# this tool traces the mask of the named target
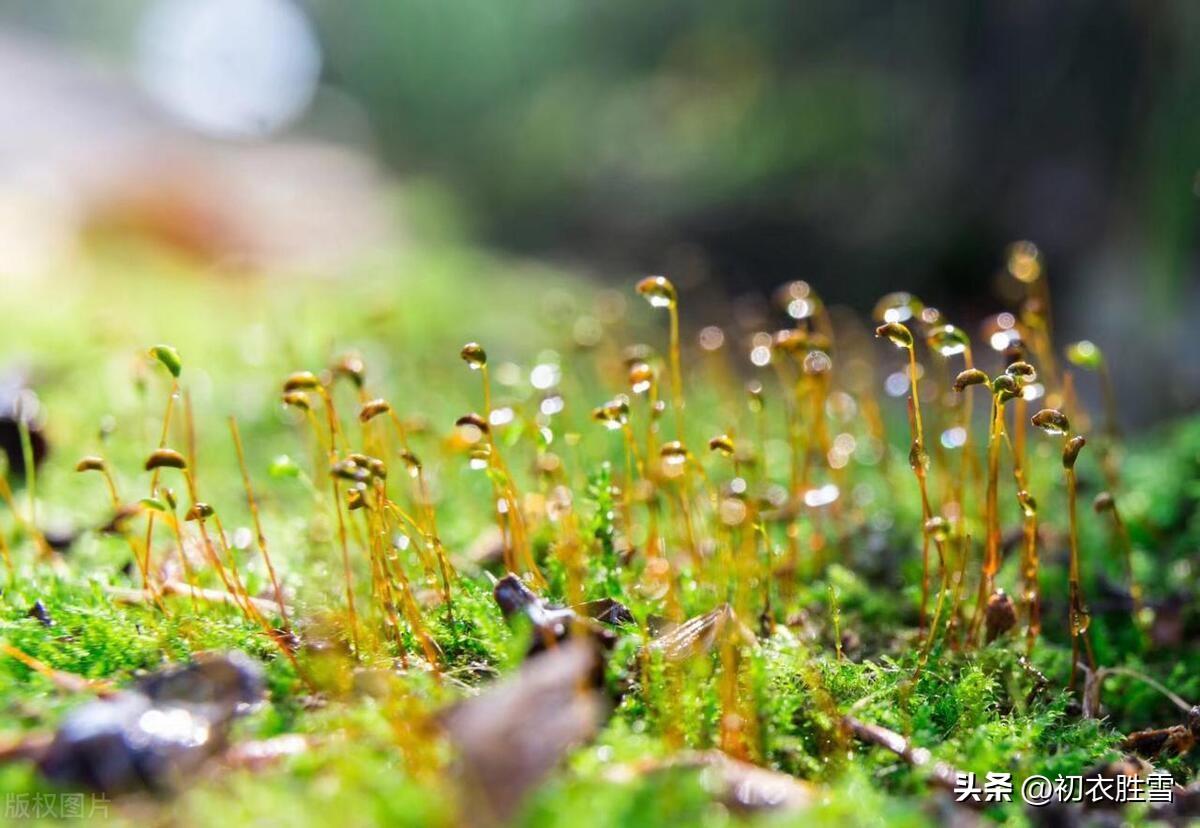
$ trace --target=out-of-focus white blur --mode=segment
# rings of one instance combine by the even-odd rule
[[[0,30],[0,254],[0,282],[51,277],[67,269],[89,239],[117,237],[151,241],[209,264],[276,271],[333,271],[395,232],[385,204],[386,181],[368,151],[372,140],[350,99],[320,87],[321,52],[311,26],[298,5],[286,0],[153,0],[129,32],[128,61],[105,61],[19,30]],[[308,125],[337,121],[338,143],[314,135]]]
[[[138,36],[138,72],[140,82],[167,111],[193,127],[223,137],[259,137],[273,133],[300,117],[311,101],[318,83],[321,64],[320,48],[310,25],[298,7],[287,0],[159,0],[144,17]]]

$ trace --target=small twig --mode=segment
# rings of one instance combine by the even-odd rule
[[[932,755],[928,749],[913,746],[909,739],[896,732],[875,724],[868,724],[848,714],[842,717],[843,726],[859,739],[890,751],[915,768],[929,768],[929,781],[936,786],[949,790],[954,790],[958,784],[959,771],[949,764],[939,761],[932,761]]]
[[[228,591],[195,587],[181,581],[169,580],[161,583],[161,593],[166,596],[189,596],[195,600],[232,606],[241,609],[238,597]],[[109,587],[105,590],[116,600],[122,603],[133,604],[151,602],[155,599],[149,590]],[[269,599],[247,596],[246,600],[250,601],[260,613],[284,616],[284,612],[279,603]]]
[[[1085,677],[1082,710],[1083,718],[1096,718],[1101,704],[1100,698],[1103,681],[1110,675],[1121,675],[1140,680],[1159,692],[1185,713],[1190,712],[1193,706],[1151,677],[1130,668],[1118,667],[1107,667],[1092,671],[1081,662],[1079,666],[1083,669]]]

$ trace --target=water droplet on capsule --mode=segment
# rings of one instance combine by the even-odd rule
[[[636,284],[636,292],[644,297],[651,306],[658,308],[668,308],[674,306],[676,299],[676,293],[674,285],[666,277],[659,275],[645,277]]]
[[[1017,361],[1008,365],[1005,370],[1005,373],[1015,378],[1022,384],[1033,382],[1037,379],[1037,373],[1035,368],[1027,362],[1023,361]]]
[[[911,333],[908,328],[898,322],[889,322],[876,328],[875,333],[876,337],[880,337],[887,338],[894,345],[899,348],[906,349],[911,349],[913,345],[913,338]]]
[[[1031,518],[1036,516],[1037,512],[1037,504],[1036,500],[1032,494],[1025,490],[1020,490],[1017,494],[1017,499],[1023,513],[1026,518]]]
[[[1042,430],[1050,436],[1064,436],[1071,430],[1069,420],[1064,413],[1056,409],[1047,409],[1040,410],[1031,417],[1031,424]]]
[[[1068,469],[1072,469],[1076,462],[1079,453],[1086,444],[1085,438],[1079,434],[1067,440],[1063,450],[1062,461],[1064,468]]]
[[[628,373],[628,380],[631,390],[636,394],[644,393],[650,389],[654,381],[654,373],[653,369],[647,362],[641,361],[636,361],[630,365]]]
[[[939,515],[934,515],[924,522],[924,529],[931,539],[937,542],[942,542],[946,540],[949,535],[950,529],[949,522],[943,517]]]
[[[463,346],[460,352],[460,356],[471,370],[478,370],[484,367],[487,363],[487,355],[482,345],[476,342],[469,342]]]

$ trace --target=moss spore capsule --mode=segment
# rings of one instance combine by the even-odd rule
[[[213,507],[207,503],[203,502],[195,502],[188,510],[185,515],[185,520],[190,522],[206,520],[214,515],[215,511]]]
[[[154,346],[149,349],[149,355],[163,365],[174,378],[178,379],[182,371],[182,361],[178,352],[174,347],[164,344],[160,344]]]
[[[300,371],[292,374],[287,377],[283,386],[283,390],[285,394],[289,392],[316,390],[321,387],[321,383],[318,377],[310,371]]]
[[[875,330],[876,337],[887,338],[894,345],[899,348],[906,349],[912,349],[914,340],[912,335],[908,328],[899,322],[889,322],[879,326]]]
[[[474,428],[485,435],[490,432],[490,425],[484,417],[473,412],[460,417],[455,421],[455,425],[460,428]]]
[[[1073,469],[1077,460],[1079,453],[1086,444],[1086,439],[1080,435],[1076,435],[1069,438],[1064,445],[1062,457],[1062,462],[1065,469]]]
[[[959,373],[956,377],[953,384],[953,389],[957,392],[961,392],[970,386],[987,384],[989,379],[986,373],[979,369],[973,368],[969,368]]]
[[[1037,372],[1035,368],[1027,362],[1018,360],[1008,365],[1005,370],[1005,373],[1013,377],[1023,384],[1034,382],[1037,378]]]
[[[1070,421],[1062,411],[1055,409],[1041,409],[1032,416],[1030,423],[1050,436],[1064,436],[1070,432]]]
[[[379,415],[387,413],[391,411],[391,405],[385,400],[380,398],[368,401],[361,406],[358,417],[361,423],[367,423]]]
[[[635,287],[636,292],[645,298],[650,305],[657,308],[669,308],[675,306],[677,297],[675,287],[665,276],[657,275],[642,278]]]
[[[145,470],[150,471],[161,468],[187,469],[187,463],[182,454],[170,448],[161,448],[154,451],[146,460],[144,466]]]
[[[721,434],[709,439],[709,449],[722,455],[728,457],[732,456],[735,452],[735,446],[731,437],[726,434]]]
[[[460,349],[460,356],[471,370],[479,370],[486,366],[487,362],[487,355],[485,349],[477,342],[469,342]]]
[[[95,471],[105,471],[107,467],[103,458],[96,456],[85,456],[78,461],[75,468],[76,472]]]

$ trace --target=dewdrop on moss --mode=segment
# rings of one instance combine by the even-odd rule
[[[635,287],[636,292],[645,298],[652,307],[659,308],[669,308],[674,306],[676,302],[676,291],[674,286],[666,277],[659,275],[645,277],[640,280]]]
[[[1050,436],[1062,436],[1068,434],[1070,430],[1070,421],[1064,413],[1056,409],[1041,409],[1031,417],[1031,424],[1042,430]]]
[[[1029,518],[1035,517],[1037,513],[1037,504],[1036,500],[1032,494],[1025,490],[1019,490],[1016,496],[1024,517]]]
[[[1017,379],[1022,385],[1036,381],[1037,377],[1036,369],[1030,364],[1024,361],[1016,361],[1006,367],[1005,373]]]
[[[913,338],[911,333],[908,328],[898,322],[889,322],[876,328],[875,333],[876,337],[885,337],[894,344],[897,348],[908,349],[912,349],[913,345]]]
[[[460,356],[471,370],[479,370],[486,366],[487,362],[487,355],[482,345],[476,342],[469,342],[462,347],[460,351]]]

